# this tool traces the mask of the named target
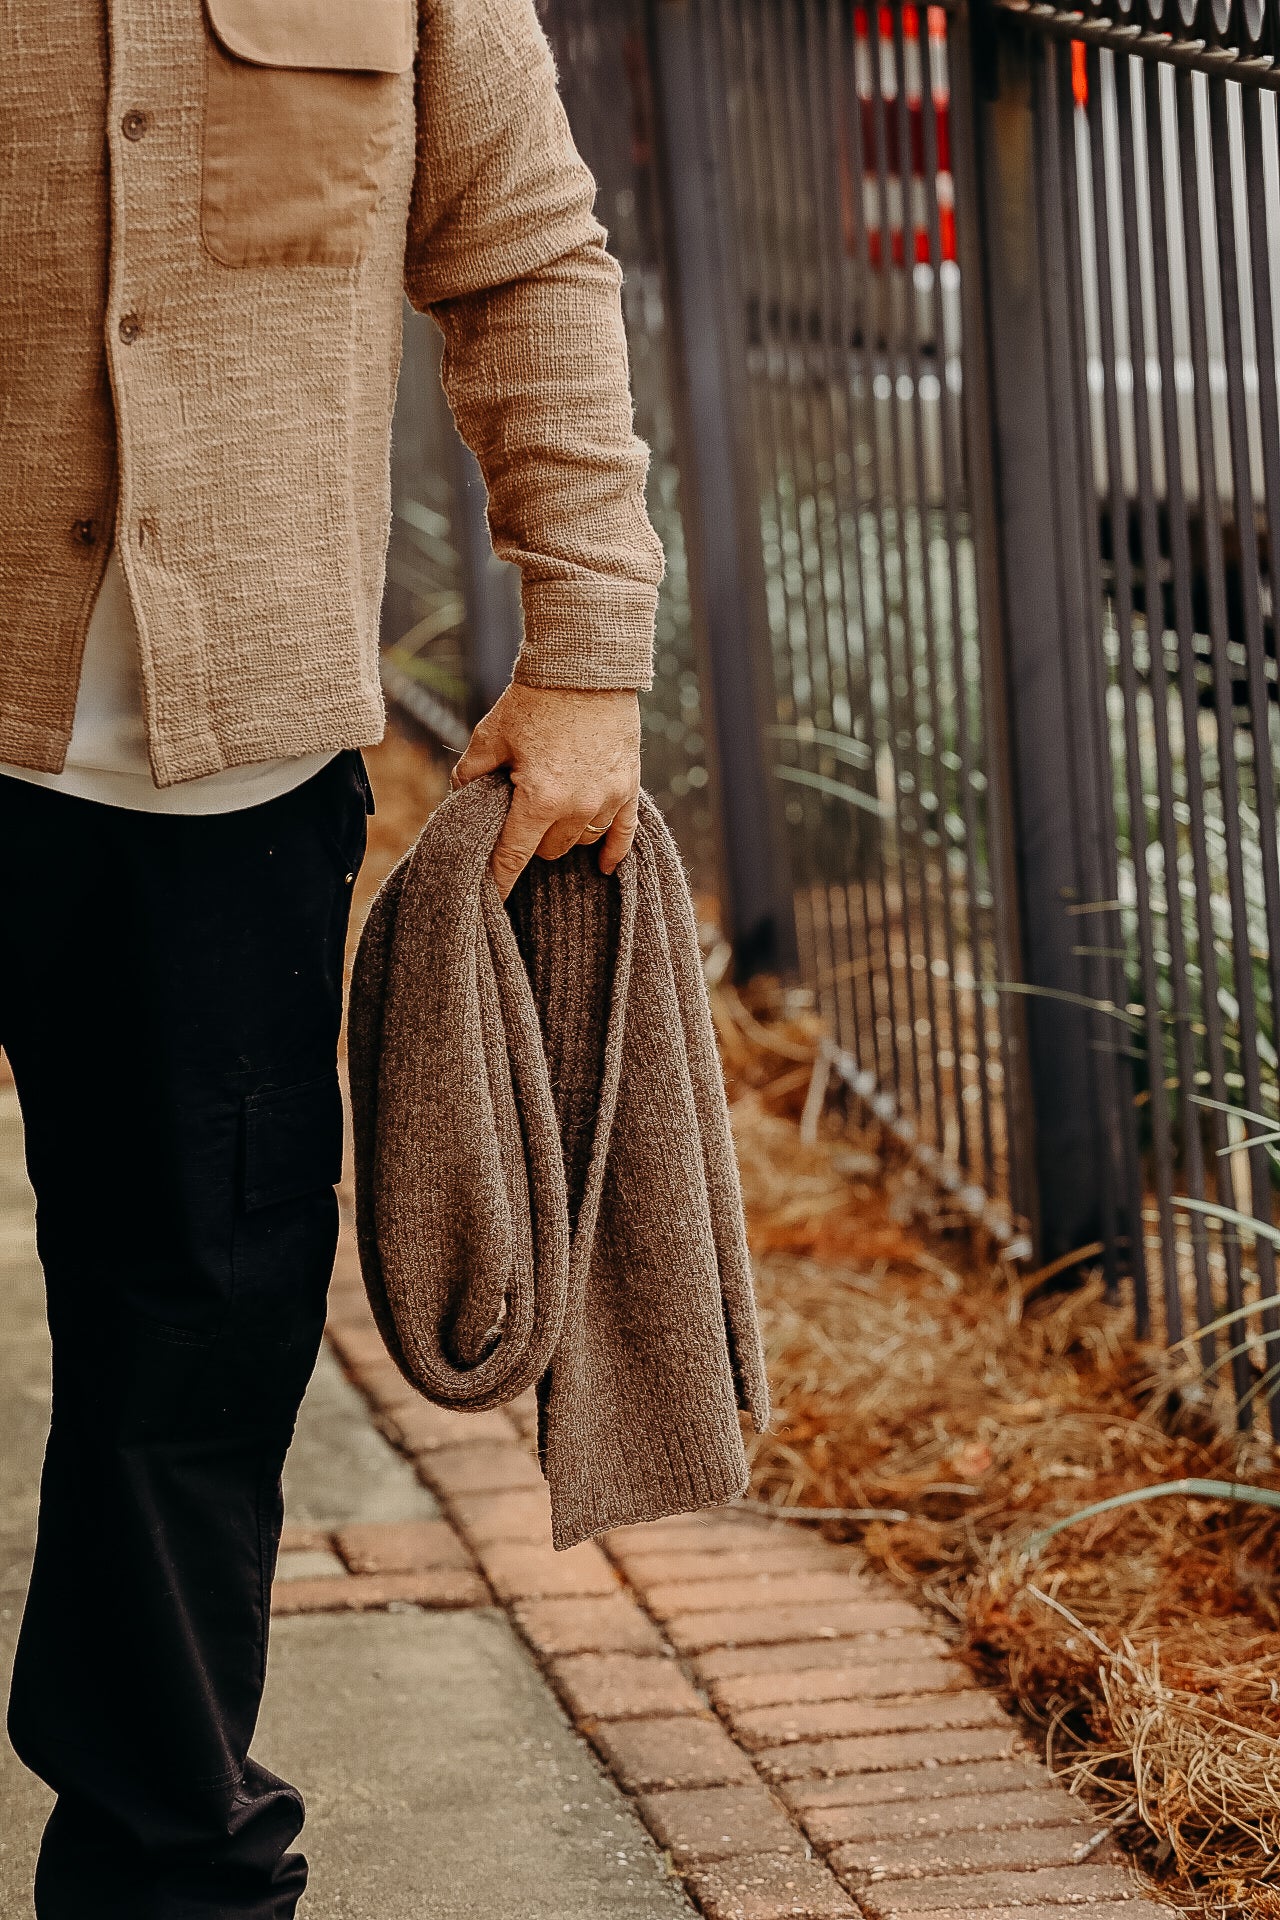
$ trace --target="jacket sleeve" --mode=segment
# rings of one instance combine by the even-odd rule
[[[605,233],[593,216],[594,182],[575,149],[558,93],[551,53],[530,0],[424,0],[418,65],[417,162],[406,255],[406,288],[413,305],[432,314],[445,334],[443,381],[459,430],[477,456],[488,489],[490,531],[497,553],[521,567],[524,635],[514,678],[543,687],[636,688],[651,684],[653,628],[663,553],[643,506],[648,452],[633,430],[619,268],[605,249]]]

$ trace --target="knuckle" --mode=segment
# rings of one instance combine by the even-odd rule
[[[563,792],[559,784],[544,777],[539,777],[526,782],[522,789],[529,812],[538,818],[547,819],[559,817],[563,811]]]

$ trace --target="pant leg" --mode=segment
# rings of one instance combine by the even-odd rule
[[[303,1822],[298,1793],[248,1759],[265,1671],[268,1597],[281,1521],[280,1470],[318,1347],[335,1242],[342,1121],[336,1062],[350,885],[363,851],[366,783],[357,756],[344,755],[294,793],[241,813],[203,818],[127,813],[0,778],[0,826],[9,931],[0,954],[0,1028],[22,1104],[53,1345],[55,1383],[34,1569],[15,1665],[9,1727],[17,1752],[59,1795],[40,1853],[35,1907],[44,1920],[288,1920],[305,1883],[305,1862],[288,1851]]]

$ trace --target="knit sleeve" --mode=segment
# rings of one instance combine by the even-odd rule
[[[521,567],[525,635],[514,677],[529,685],[584,688],[644,687],[651,683],[653,626],[663,553],[643,506],[648,451],[633,431],[619,271],[593,213],[594,183],[576,151],[556,86],[551,54],[530,0],[425,0],[418,68],[418,151],[406,260],[406,287],[412,303],[433,315],[445,334],[444,383],[460,432],[476,454],[488,488],[490,530],[497,553]]]

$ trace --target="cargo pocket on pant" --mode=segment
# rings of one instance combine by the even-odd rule
[[[262,1091],[246,1096],[244,1103],[243,1206],[251,1214],[336,1184],[341,1176],[343,1125],[341,1096],[336,1073],[328,1073],[296,1085]]]
[[[298,1084],[255,1092],[244,1099],[241,1188],[233,1246],[233,1305],[223,1339],[220,1372],[225,1405],[246,1420],[266,1426],[290,1426],[314,1362],[321,1335],[337,1239],[338,1213],[335,1185],[341,1174],[343,1117],[337,1072],[333,1071]]]
[[[232,267],[275,265],[355,266],[363,259],[397,137],[412,138],[412,70],[416,37],[414,0],[205,0],[207,27],[201,222],[205,245],[217,261]]]

